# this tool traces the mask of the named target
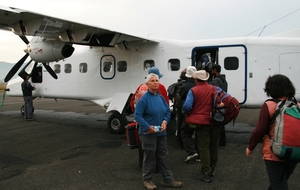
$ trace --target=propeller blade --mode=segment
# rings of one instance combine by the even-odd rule
[[[23,68],[19,73],[18,75],[25,80],[26,75],[31,73],[27,73],[25,70],[33,60],[31,59]]]
[[[20,68],[25,61],[29,55],[28,53],[24,55],[12,68],[6,76],[4,80],[4,82],[8,82],[16,73]]]
[[[26,45],[30,43],[29,42],[27,38],[25,37],[27,36],[19,36],[23,41]]]
[[[48,64],[44,63],[42,63],[51,76],[56,79],[58,78],[56,74]]]

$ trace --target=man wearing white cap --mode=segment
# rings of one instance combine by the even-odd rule
[[[186,119],[185,121],[191,128],[195,128],[197,139],[197,144],[200,156],[201,162],[201,173],[197,174],[197,178],[208,183],[212,182],[212,178],[215,174],[215,170],[217,163],[218,159],[219,135],[219,127],[213,126],[211,124],[211,118],[213,95],[216,91],[216,87],[209,85],[207,81],[211,75],[204,70],[199,70],[194,73],[193,76],[197,85],[188,91],[187,97],[182,109],[182,113],[186,115]]]

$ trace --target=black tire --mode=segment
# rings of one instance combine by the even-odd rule
[[[125,127],[128,123],[127,119],[124,115],[117,113],[112,113],[109,117],[107,123],[108,130],[113,134],[124,134],[125,132]]]
[[[24,106],[23,104],[21,108],[20,107],[20,112],[21,112],[23,116],[25,112],[24,110]]]
[[[24,105],[22,105],[22,107],[20,109],[21,114],[24,115],[24,111],[25,113],[24,109]],[[34,108],[33,106],[32,113],[34,112]]]

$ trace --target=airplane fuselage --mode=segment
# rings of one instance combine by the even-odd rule
[[[148,42],[140,43],[131,43],[126,46],[119,45],[114,48],[100,47],[80,47],[80,49],[75,51],[74,55],[62,61],[49,63],[58,76],[57,80],[53,79],[43,67],[42,72],[42,80],[37,82],[32,78],[32,82],[39,87],[34,92],[34,96],[38,96],[50,98],[61,98],[80,99],[92,101],[102,106],[110,100],[115,93],[130,93],[134,91],[139,84],[143,83],[147,74],[147,66],[157,66],[164,75],[159,81],[167,87],[178,80],[181,71],[189,65],[197,65],[199,55],[208,52],[217,57],[222,69],[221,73],[225,75],[228,82],[228,92],[237,98],[243,106],[260,106],[266,98],[266,96],[263,90],[265,82],[268,76],[279,73],[287,75],[292,81],[297,90],[300,86],[299,78],[296,72],[299,70],[300,46],[300,40],[285,38],[273,38],[242,38],[209,40],[189,41],[161,41],[158,43]],[[8,83],[9,90],[8,95],[15,96],[21,96],[20,82],[12,81]],[[297,91],[297,96],[299,96],[299,89]]]
[[[164,76],[159,81],[167,87],[178,79],[182,70],[188,66],[193,65],[200,69],[203,64],[201,61],[201,55],[210,53],[212,61],[221,65],[221,73],[224,74],[228,83],[228,93],[237,98],[242,107],[260,107],[267,98],[263,89],[268,76],[276,74],[283,74],[289,77],[296,87],[296,98],[300,99],[300,82],[298,73],[299,69],[300,51],[300,39],[290,38],[271,38],[241,38],[189,41],[161,40],[159,43],[146,41],[144,42],[133,42],[116,45],[114,48],[108,47],[88,47],[84,46],[77,49],[71,57],[59,62],[51,62],[50,66],[58,76],[57,80],[51,77],[48,72],[43,66],[37,67],[32,71],[32,75],[31,82],[38,86],[32,95],[36,97],[58,98],[88,100],[95,103],[105,108],[108,113],[112,113],[107,122],[108,129],[113,133],[123,133],[127,122],[128,101],[130,96],[140,84],[144,82],[149,67],[156,66]],[[20,77],[10,81],[7,86],[9,96],[22,96],[21,87],[21,82],[23,81]]]

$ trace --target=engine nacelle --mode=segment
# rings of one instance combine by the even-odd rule
[[[38,37],[34,37],[27,46],[27,50],[26,50],[29,54],[32,60],[36,61],[37,62],[49,62],[58,61],[65,58],[69,57],[73,54],[74,50],[74,46],[73,48],[72,45],[63,42],[59,40],[46,40],[42,38]]]

